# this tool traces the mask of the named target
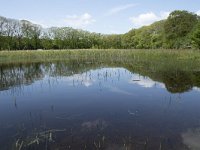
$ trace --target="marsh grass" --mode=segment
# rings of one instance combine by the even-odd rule
[[[200,51],[196,50],[98,50],[92,49],[94,50],[56,50],[34,51],[0,51],[0,64],[8,64],[25,63],[42,62],[65,61],[69,61],[67,60],[73,61],[78,64],[87,63],[91,63],[91,64],[95,63],[124,64],[131,66],[135,68],[145,68],[151,71],[166,70],[182,70],[187,71],[191,70],[200,71]]]

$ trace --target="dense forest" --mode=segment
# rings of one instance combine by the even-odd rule
[[[200,48],[200,16],[190,12],[177,10],[171,13],[167,19],[156,22],[151,25],[142,27],[138,29],[133,29],[127,33],[123,34],[116,34],[108,35],[97,33],[93,33],[86,31],[75,29],[68,27],[58,27],[44,28],[41,26],[30,22],[25,20],[18,20],[6,18],[0,16],[0,50],[26,50],[49,49],[92,49],[90,48],[99,49],[187,49],[191,48],[198,49]]]

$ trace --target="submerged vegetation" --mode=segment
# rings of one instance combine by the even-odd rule
[[[48,49],[161,49],[159,48],[168,49],[186,49],[190,48],[199,49],[200,47],[200,17],[196,14],[185,11],[180,11],[176,10],[170,14],[167,20],[163,20],[156,22],[149,26],[145,26],[138,29],[133,29],[127,33],[118,35],[116,34],[108,35],[96,33],[91,33],[87,31],[79,30],[67,27],[59,27],[44,28],[41,26],[30,22],[25,20],[20,20],[9,19],[4,17],[0,17],[0,50],[25,50]]]

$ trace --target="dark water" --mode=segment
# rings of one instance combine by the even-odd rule
[[[101,65],[81,64],[77,65],[68,63],[60,63],[44,63],[9,65],[4,65],[0,67],[0,79],[1,83],[0,88],[0,150],[65,150],[69,149],[80,150],[86,149],[91,150],[95,149],[118,150],[130,150],[134,149],[139,150],[196,150],[200,149],[200,104],[199,72],[187,72],[157,73],[145,73],[135,72],[125,66],[115,65]]]

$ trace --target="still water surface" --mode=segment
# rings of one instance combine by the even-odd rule
[[[35,63],[35,64],[1,66],[0,107],[0,149],[3,150],[64,150],[68,149],[81,150],[86,149],[91,150],[95,149],[118,150],[127,150],[131,149],[144,150],[196,150],[200,149],[200,89],[194,86],[189,90],[182,92],[171,92],[166,89],[166,84],[158,81],[154,81],[149,77],[130,71],[124,67],[107,67],[109,66],[89,67],[79,66],[79,69],[73,67],[65,64],[57,64],[51,63],[47,65]]]

